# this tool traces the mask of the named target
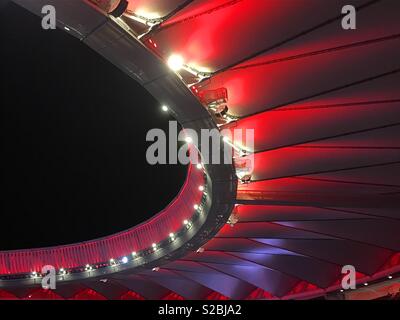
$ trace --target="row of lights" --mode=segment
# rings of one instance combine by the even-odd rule
[[[129,262],[129,259],[126,255],[119,260],[117,260],[113,258],[110,259],[109,262],[108,266],[116,266],[120,263],[125,264]],[[184,221],[183,219],[183,225],[188,229],[192,226],[192,222],[189,220],[185,219]],[[42,276],[42,275],[35,271],[34,270],[31,274],[31,278],[36,278]],[[58,275],[66,275],[67,273],[66,269],[60,267]],[[169,233],[169,238],[172,242],[176,240],[176,235],[172,232]],[[93,266],[89,264],[86,264],[84,270],[87,271],[91,271],[93,270]],[[156,243],[152,243],[152,247],[153,251],[156,251],[159,247]],[[205,188],[202,184],[198,187],[199,191],[206,193],[205,192]],[[139,254],[135,251],[131,253],[133,259],[135,259],[138,255]],[[196,210],[200,210],[200,205],[196,204],[192,207]],[[203,167],[200,164],[201,168]]]
[[[386,276],[388,277],[386,278],[390,280],[394,278],[393,277],[392,275],[388,275],[390,276]],[[369,284],[370,283],[366,282],[362,284],[365,286],[368,286]],[[343,292],[346,290],[342,289],[339,291],[343,293]]]
[[[188,136],[188,137],[185,138],[185,142],[189,144],[190,144],[194,141],[193,140],[192,138]],[[167,112],[169,111],[169,107],[165,105],[164,104],[161,108],[162,111]],[[200,163],[199,162],[196,166],[196,168],[200,170],[203,169],[203,165]],[[202,187],[203,189],[199,191],[203,191],[204,189],[204,187]]]

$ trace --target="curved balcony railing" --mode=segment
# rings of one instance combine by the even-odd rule
[[[186,180],[177,197],[163,210],[150,219],[143,223],[129,229],[110,236],[74,244],[42,248],[21,250],[5,251],[0,251],[0,275],[7,275],[40,271],[44,265],[51,265],[58,269],[63,268],[73,268],[80,267],[90,264],[96,264],[108,261],[112,258],[120,257],[152,247],[152,244],[160,242],[168,238],[169,234],[177,232],[182,228],[183,221],[191,218],[194,211],[193,206],[201,201],[204,193],[199,190],[199,186],[204,184],[205,179],[203,170],[198,170],[192,164],[189,168]],[[137,209],[140,210],[140,204]]]

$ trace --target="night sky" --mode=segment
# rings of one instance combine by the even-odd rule
[[[165,207],[178,193],[186,176],[187,168],[182,166],[151,166],[146,163],[145,152],[149,144],[145,140],[146,132],[153,128],[167,129],[169,118],[160,111],[160,104],[137,83],[76,39],[59,30],[44,31],[39,18],[13,4],[0,7],[0,65],[1,89],[0,102],[2,115],[1,138],[2,157],[1,176],[2,180],[0,250],[36,247],[69,243],[96,238],[129,228],[147,219]]]

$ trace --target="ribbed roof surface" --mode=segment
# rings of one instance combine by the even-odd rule
[[[341,26],[341,9],[348,1],[209,0],[182,1],[172,0],[130,1],[130,12],[158,12],[163,17],[183,3],[182,9],[142,40],[148,45],[150,39],[157,44],[156,52],[166,60],[171,53],[179,53],[190,63],[213,72],[213,76],[196,87],[200,91],[227,88],[229,113],[239,118],[228,127],[255,129],[255,166],[251,184],[239,185],[236,212],[239,221],[232,227],[227,225],[204,246],[204,252],[191,254],[162,266],[157,272],[149,270],[137,274],[121,273],[110,276],[107,284],[92,280],[76,286],[74,290],[57,289],[60,295],[69,298],[81,290],[87,295],[97,292],[107,298],[126,297],[152,299],[170,298],[201,299],[240,299],[289,298],[304,293],[314,295],[339,288],[342,265],[355,265],[360,281],[373,280],[399,270],[400,260],[400,49],[400,3],[396,0],[377,1],[357,0],[357,30],[344,31]]]

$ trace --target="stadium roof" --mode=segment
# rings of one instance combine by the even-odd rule
[[[80,1],[66,4],[63,0],[14,0],[19,4],[38,14],[43,3],[56,5],[60,25],[140,82],[156,97],[166,101],[182,125],[196,130],[215,127],[204,99],[206,93],[224,90],[229,120],[221,127],[232,129],[255,129],[254,166],[250,183],[237,184],[229,166],[205,166],[205,172],[192,170],[183,191],[196,188],[205,180],[213,194],[208,198],[196,193],[177,198],[179,209],[175,220],[170,218],[171,228],[178,230],[185,215],[193,215],[192,204],[202,201],[208,215],[178,247],[171,248],[145,263],[102,273],[102,268],[88,276],[79,276],[59,284],[54,292],[45,292],[33,285],[34,279],[0,281],[3,294],[24,297],[34,294],[51,298],[214,299],[270,299],[309,298],[339,291],[342,265],[354,265],[359,283],[379,281],[400,271],[400,90],[400,23],[398,17],[399,1],[353,1],[357,8],[357,29],[345,31],[341,25],[341,9],[348,1],[308,1],[204,0],[151,0],[129,1],[124,15],[112,18],[88,2]],[[4,273],[28,272],[44,263],[73,268],[106,261],[111,254],[101,246],[83,250],[79,261],[66,254],[54,255],[51,247],[45,250],[57,260],[36,259],[33,251],[0,252],[0,270]],[[174,73],[167,68],[168,58],[178,53],[192,71],[197,70],[201,81],[193,85],[193,74],[186,71]],[[144,250],[152,243],[149,237],[143,245],[120,243],[111,249],[114,256],[124,256],[136,246]],[[237,221],[233,224],[225,224],[232,211]],[[163,226],[153,225],[155,233],[165,234]],[[155,242],[163,241],[154,236]]]

